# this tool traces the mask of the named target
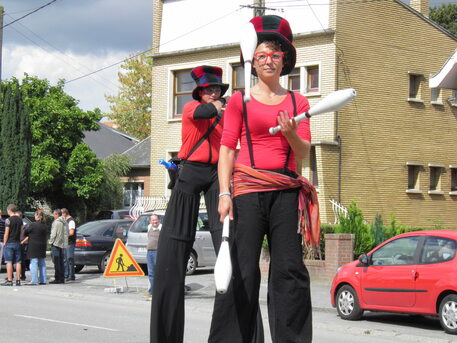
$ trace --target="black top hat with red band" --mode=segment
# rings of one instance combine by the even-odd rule
[[[264,16],[257,16],[250,20],[254,27],[257,34],[258,44],[260,44],[265,41],[279,41],[281,49],[285,54],[284,57],[284,64],[281,75],[286,75],[290,73],[295,66],[296,60],[296,50],[292,43],[293,37],[289,22],[284,18],[274,15],[266,15]],[[252,68],[252,74],[256,76],[255,68]],[[243,56],[241,54],[241,62],[244,66]]]
[[[192,96],[195,100],[200,101],[201,99],[199,93],[199,89],[210,86],[221,86],[221,96],[223,96],[230,85],[222,83],[222,69],[218,67],[208,66],[200,66],[195,68],[191,71],[191,75],[197,85],[192,92]]]

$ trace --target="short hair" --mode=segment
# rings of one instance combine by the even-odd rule
[[[69,213],[68,209],[64,208],[62,208],[61,211],[63,215],[69,215]]]
[[[7,211],[10,211],[16,213],[17,211],[17,206],[13,204],[9,204],[7,208]]]
[[[56,209],[52,212],[55,214],[58,214],[60,217],[62,214],[62,213],[61,209]]]

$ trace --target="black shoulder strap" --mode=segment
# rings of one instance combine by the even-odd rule
[[[294,117],[296,117],[297,113],[297,109],[295,96],[293,91],[289,91],[292,100],[294,112]],[[285,164],[284,168],[287,169],[290,156],[291,150],[290,145],[289,148]]]
[[[251,164],[251,168],[255,169],[254,159],[253,155],[253,151],[250,133],[248,124],[247,115],[247,108],[246,104],[244,100],[244,90],[241,90],[243,107],[243,117],[245,124],[246,136],[248,147]]]
[[[221,117],[219,114],[216,118],[216,119],[208,130],[205,134],[205,135],[200,138],[200,139],[192,149],[184,160],[187,160],[196,150],[209,136],[214,129],[217,125],[221,119]]]

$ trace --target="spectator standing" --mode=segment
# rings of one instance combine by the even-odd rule
[[[18,216],[22,219],[23,225],[21,231],[20,239],[21,243],[21,262],[22,260],[21,267],[21,281],[25,281],[26,279],[26,271],[29,270],[30,264],[30,259],[28,256],[28,242],[29,241],[25,240],[24,231],[28,225],[28,224],[24,219],[24,215],[21,211],[17,211],[17,216]]]
[[[46,256],[47,240],[47,228],[43,221],[43,211],[36,211],[34,217],[35,221],[26,227],[24,231],[25,239],[22,241],[28,241],[28,255],[30,262],[31,281],[26,285],[31,285],[46,284],[46,264],[45,260]]]
[[[22,219],[17,214],[17,207],[13,204],[8,204],[7,211],[10,217],[5,220],[5,232],[3,240],[4,246],[4,252],[5,262],[7,266],[7,281],[2,285],[7,286],[13,286],[13,263],[16,263],[16,286],[21,286],[21,266],[22,268],[20,236],[23,224]]]
[[[68,244],[68,232],[66,220],[62,216],[62,211],[59,209],[54,209],[53,214],[54,220],[51,227],[51,232],[50,239],[49,243],[51,244],[51,254],[54,265],[55,273],[55,279],[49,283],[53,284],[61,284],[65,283],[64,272],[65,274],[64,257],[64,251]]]
[[[148,232],[147,237],[148,235],[147,254],[147,263],[148,275],[150,286],[148,291],[151,296],[152,294],[153,287],[154,281],[154,272],[156,261],[156,256],[158,243],[160,232],[160,226],[159,217],[155,214],[150,215],[150,223],[148,226]]]
[[[65,277],[66,281],[74,281],[75,279],[74,253],[76,241],[76,225],[74,220],[69,213],[68,209],[62,207],[62,215],[67,222],[68,230],[68,245],[66,249],[65,272]]]
[[[2,217],[2,212],[0,208],[0,265],[1,265],[3,257],[3,241],[5,230],[5,221]]]

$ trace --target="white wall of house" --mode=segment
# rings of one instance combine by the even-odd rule
[[[240,6],[252,5],[254,0],[165,0],[163,4],[163,11],[159,53],[168,52],[239,42],[243,25],[253,17],[253,9]],[[287,0],[266,0],[264,5],[267,9],[265,14],[275,14],[285,18],[289,21],[294,34],[318,31],[329,28],[329,0],[313,0],[312,3]]]

